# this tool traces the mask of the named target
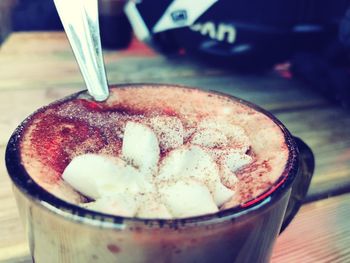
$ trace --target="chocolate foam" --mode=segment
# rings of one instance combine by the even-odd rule
[[[287,163],[289,153],[282,129],[265,115],[225,96],[194,89],[188,89],[176,87],[146,85],[142,88],[132,87],[111,89],[111,94],[108,100],[102,103],[92,102],[87,95],[82,94],[72,100],[55,103],[34,114],[26,124],[20,145],[22,163],[32,178],[41,186],[53,194],[67,201],[74,203],[86,202],[86,198],[75,191],[61,179],[62,172],[71,160],[76,156],[86,153],[94,153],[113,156],[120,156],[124,127],[128,121],[141,122],[157,130],[167,117],[175,116],[182,122],[184,135],[183,144],[191,141],[195,132],[204,127],[198,127],[199,123],[204,123],[208,119],[220,120],[220,123],[229,123],[241,127],[249,138],[250,144],[250,149],[243,148],[240,141],[231,140],[225,143],[248,153],[253,158],[253,162],[236,172],[238,181],[233,187],[237,194],[222,207],[226,208],[247,202],[270,188],[280,177]],[[161,145],[161,160],[173,148],[179,143],[175,138],[170,138],[168,144]],[[217,145],[219,152],[221,145]]]

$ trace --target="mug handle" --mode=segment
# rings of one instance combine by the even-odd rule
[[[286,211],[282,224],[281,228],[280,233],[282,233],[292,220],[300,208],[304,199],[306,195],[312,178],[315,166],[315,160],[312,151],[307,144],[305,144],[299,137],[294,137],[297,146],[299,151],[299,170],[294,182],[293,182],[291,194],[289,202]]]

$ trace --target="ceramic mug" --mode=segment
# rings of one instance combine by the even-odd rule
[[[314,169],[314,157],[309,147],[299,139],[291,135],[281,122],[268,112],[255,105],[232,96],[221,94],[231,99],[254,109],[266,115],[282,129],[290,153],[288,162],[280,178],[269,190],[245,205],[235,207],[210,215],[182,219],[164,220],[127,218],[91,211],[64,201],[46,191],[33,181],[21,163],[19,152],[19,140],[23,131],[23,125],[19,126],[10,139],[6,151],[6,165],[10,176],[14,184],[14,192],[28,238],[31,254],[34,262],[40,263],[71,262],[148,262],[231,262],[269,262],[274,244],[279,234],[289,223],[297,212],[308,189]],[[80,92],[67,98],[75,98]]]

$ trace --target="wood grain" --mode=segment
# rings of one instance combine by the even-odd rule
[[[292,79],[283,79],[274,72],[255,74],[242,75],[229,70],[218,69],[211,66],[193,62],[183,57],[166,57],[152,55],[151,51],[143,45],[134,41],[135,52],[126,51],[116,52],[105,52],[105,58],[109,83],[123,83],[152,82],[182,84],[227,92],[259,104],[271,110],[285,110],[290,108],[322,105],[326,103],[325,99],[308,90],[299,82]],[[83,81],[65,36],[61,33],[38,33],[34,34],[23,33],[12,35],[4,45],[1,51],[0,62],[0,90],[21,90],[48,89],[79,88],[84,87]],[[302,91],[304,96],[298,96]],[[38,45],[41,41],[44,45]]]
[[[350,195],[346,194],[340,196],[331,198],[316,202],[303,206],[301,210],[296,217],[278,239],[272,257],[272,263],[289,263],[293,262],[314,263],[314,262],[321,263],[336,262],[341,263],[350,262],[350,226],[349,222],[350,212]]]
[[[348,112],[338,107],[330,107],[317,108],[302,110],[297,110],[276,114],[279,119],[286,125],[293,135],[300,137],[310,146],[314,153],[316,161],[316,167],[315,172],[310,189],[308,194],[310,199],[314,199],[321,195],[323,196],[335,192],[333,191],[340,188],[350,191],[350,116]]]
[[[12,27],[12,12],[11,12],[17,1],[18,0],[1,0],[0,3],[0,45],[2,42],[11,31]]]
[[[17,208],[14,197],[12,193],[12,186],[5,167],[4,160],[4,154],[5,150],[4,147],[0,147],[0,156],[1,160],[0,165],[0,229],[0,262],[13,258],[17,258],[26,256],[27,258],[29,251],[23,227],[18,214]],[[11,262],[17,262],[16,260]]]

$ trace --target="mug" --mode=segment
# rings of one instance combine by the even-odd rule
[[[6,151],[6,165],[14,186],[13,189],[25,228],[33,261],[38,263],[75,262],[204,262],[269,262],[274,244],[279,234],[290,222],[298,211],[307,192],[312,176],[314,168],[314,158],[311,150],[301,139],[292,136],[285,126],[270,113],[253,104],[229,95],[220,94],[252,108],[266,115],[282,129],[290,153],[288,162],[281,176],[269,190],[247,203],[214,214],[180,219],[151,219],[129,218],[105,214],[89,210],[64,201],[46,191],[33,181],[21,163],[19,151],[19,140],[23,131],[23,125],[19,126],[10,138]],[[77,93],[65,99],[72,99],[81,93]]]

